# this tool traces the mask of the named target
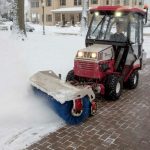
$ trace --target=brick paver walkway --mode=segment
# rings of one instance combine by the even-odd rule
[[[50,149],[59,150],[101,150],[105,149],[112,150],[150,150],[150,61],[148,61],[148,64],[144,70],[140,74],[140,79],[139,86],[134,90],[124,90],[122,95],[120,99],[116,101],[112,101],[98,100],[98,110],[96,115],[90,118],[80,125],[76,126],[66,126],[60,129],[56,132],[50,134],[37,143],[34,144],[27,149],[30,150],[52,150]]]

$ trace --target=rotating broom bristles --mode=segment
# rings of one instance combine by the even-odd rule
[[[39,96],[44,97],[44,98],[49,100],[50,104],[53,109],[67,124],[74,125],[79,124],[81,123],[89,117],[91,113],[91,102],[89,100],[88,96],[86,96],[81,99],[82,101],[82,113],[81,111],[80,115],[74,115],[72,112],[73,107],[74,105],[73,100],[69,101],[67,101],[63,104],[62,104],[55,99],[51,96],[50,96],[38,89],[34,87],[33,86],[34,93]]]

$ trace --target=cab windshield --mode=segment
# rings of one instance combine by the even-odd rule
[[[127,36],[128,20],[128,16],[126,15],[122,15],[118,14],[118,16],[112,15],[100,15],[100,13],[96,12],[93,16],[93,20],[89,29],[88,36],[87,34],[87,39],[100,40],[106,41],[121,42],[127,42]]]

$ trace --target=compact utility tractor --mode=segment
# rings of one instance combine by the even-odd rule
[[[146,11],[142,9],[138,8],[133,8],[117,6],[101,6],[90,10],[93,16],[86,38],[86,45],[87,47],[78,51],[74,61],[74,68],[68,74],[66,80],[75,85],[90,85],[95,93],[99,93],[103,96],[108,99],[115,100],[120,97],[123,86],[132,89],[136,88],[138,84],[139,76],[138,70],[142,69],[143,55],[143,25],[147,15]]]
[[[96,111],[95,93],[98,93],[108,99],[114,100],[119,98],[121,94],[123,86],[133,89],[137,87],[139,78],[138,70],[142,69],[143,59],[143,25],[147,20],[147,15],[148,9],[132,8],[117,6],[100,6],[90,10],[91,14],[93,15],[86,38],[86,48],[82,49],[78,51],[74,61],[74,68],[67,74],[66,81],[68,82],[61,81],[57,75],[51,70],[38,72],[31,77],[30,80],[36,92],[41,93],[41,95],[49,99],[57,113],[69,124],[77,124],[83,121],[91,115],[93,115]]]

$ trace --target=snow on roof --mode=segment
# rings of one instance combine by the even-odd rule
[[[82,12],[82,7],[71,7],[67,8],[61,8],[53,10],[50,10],[55,13],[59,13],[62,12],[60,13],[67,12],[65,13],[69,12],[67,13],[72,12]]]

